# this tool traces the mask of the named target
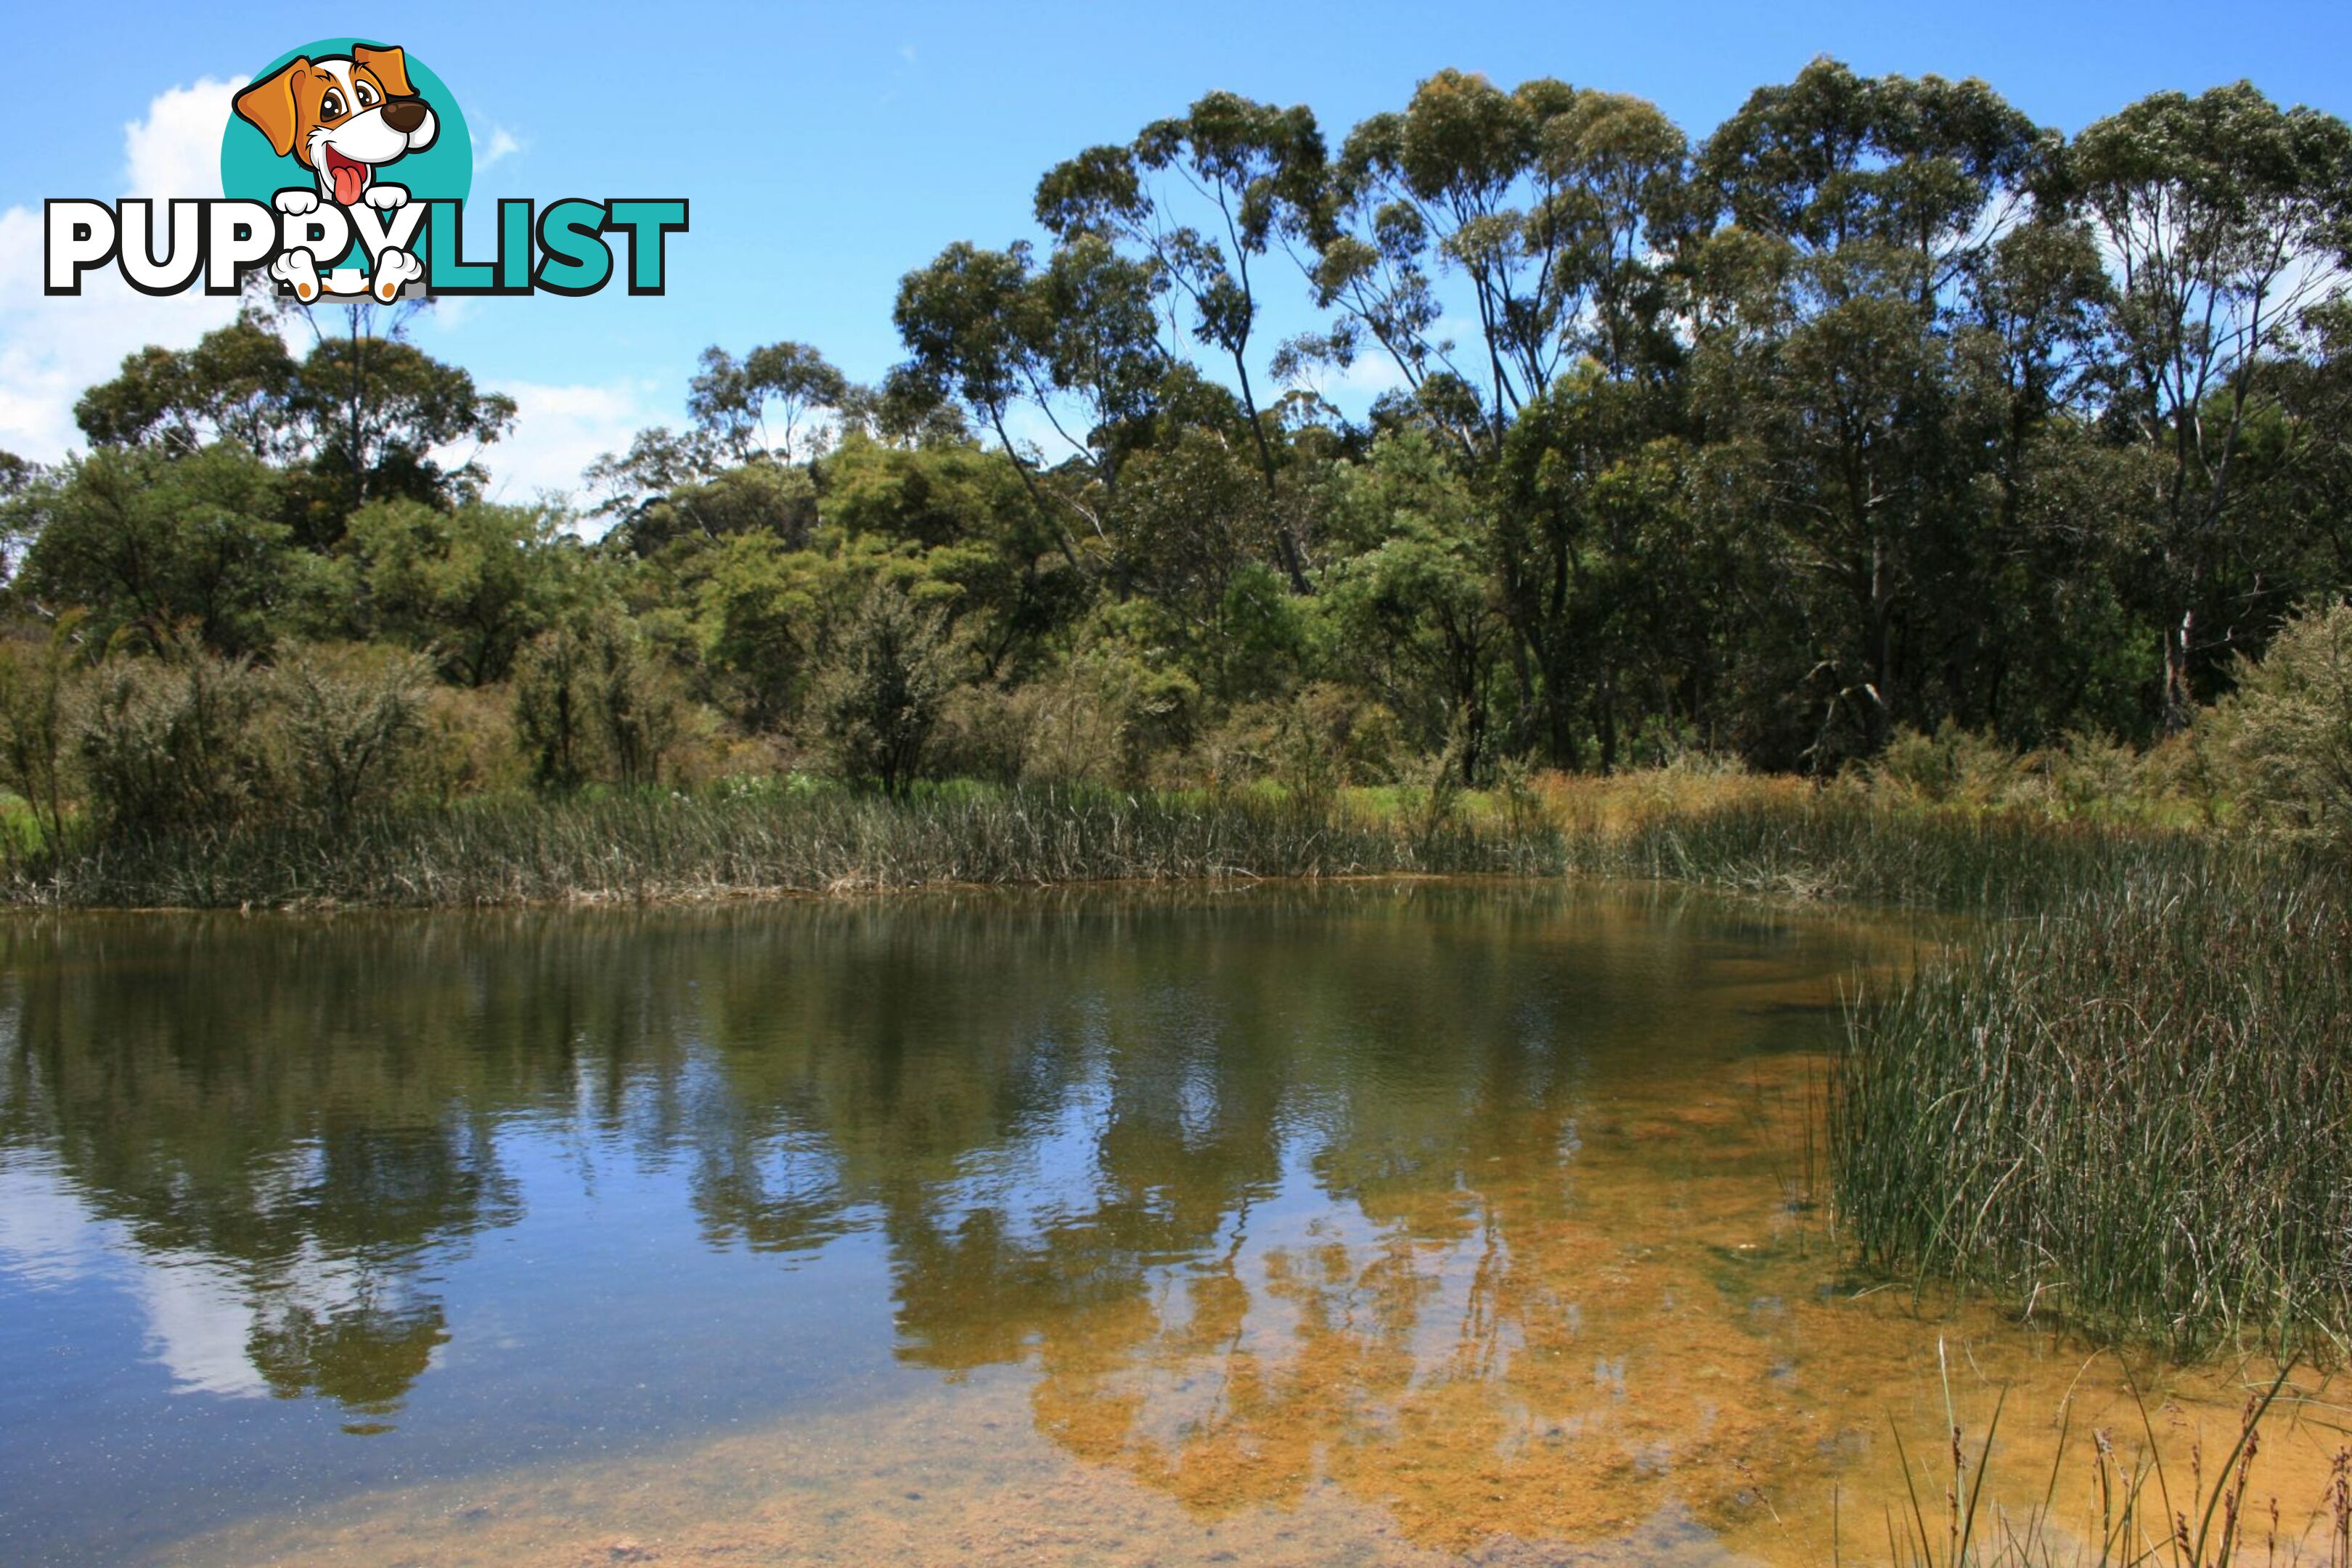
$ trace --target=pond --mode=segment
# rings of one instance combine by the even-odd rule
[[[2133,1367],[1979,1305],[1937,1303],[1858,1273],[1827,1232],[1821,1124],[1843,994],[1932,935],[1892,917],[1800,911],[1650,889],[1388,881],[1329,886],[953,895],[709,908],[386,916],[17,918],[0,938],[0,1560],[29,1562],[1555,1562],[1881,1559],[1907,1450],[1935,1516],[1948,1396],[1973,1449],[2004,1393],[1995,1500],[2030,1508],[2069,1431],[2155,1432],[2225,1452],[2252,1367]],[[2262,1460],[2299,1528],[2338,1440],[2318,1391]]]

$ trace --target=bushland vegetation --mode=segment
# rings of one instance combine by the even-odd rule
[[[143,350],[76,405],[87,449],[52,467],[0,461],[7,577],[5,783],[25,801],[17,840],[62,856],[155,831],[229,833],[296,820],[330,833],[385,809],[812,774],[902,796],[927,779],[1197,791],[1495,790],[1514,774],[1607,775],[1693,760],[1824,781],[1864,774],[1976,805],[2056,788],[2069,815],[2114,811],[2149,766],[2210,773],[2166,795],[2322,838],[2343,818],[2341,603],[2352,580],[2351,132],[2240,86],[2151,96],[2069,136],[2032,123],[1982,81],[1863,76],[1823,59],[1696,139],[1641,99],[1540,78],[1508,87],[1449,70],[1349,131],[1222,91],[1047,170],[1002,247],[959,242],[904,277],[894,312],[906,359],[865,386],[796,341],[709,350],[687,391],[688,426],[644,431],[566,505],[491,505],[478,456],[510,429],[514,405],[416,348],[399,312],[291,313],[268,296],[189,351]],[[2205,735],[2224,702],[2240,709],[2242,746]]]

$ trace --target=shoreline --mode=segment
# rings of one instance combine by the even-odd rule
[[[25,853],[0,870],[0,910],[25,911],[591,907],[901,894],[922,889],[1488,876],[1587,877],[1697,886],[1800,904],[1833,902],[1967,912],[2031,912],[2157,865],[2185,870],[2274,856],[2264,845],[2226,830],[1952,808],[1895,806],[1776,780],[1668,789],[1653,783],[1522,801],[1446,805],[1029,785],[895,798],[841,793],[796,797],[644,794],[551,800],[519,796],[465,807],[377,814],[332,831],[298,822],[71,845],[61,854]]]

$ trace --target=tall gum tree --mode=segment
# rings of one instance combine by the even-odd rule
[[[1090,235],[1148,256],[1176,300],[1190,308],[1189,337],[1228,362],[1267,497],[1278,503],[1281,467],[1252,370],[1263,303],[1258,271],[1276,243],[1297,237],[1297,216],[1314,209],[1326,152],[1311,110],[1258,103],[1229,92],[1210,92],[1185,114],[1152,122],[1129,144],[1091,148],[1049,171],[1036,188],[1036,220],[1067,245]],[[1277,504],[1275,542],[1283,570],[1296,594],[1310,592],[1304,547]]]
[[[2231,649],[2235,605],[2210,603],[2226,525],[2240,497],[2238,471],[2248,425],[2261,401],[2263,363],[2313,353],[2320,320],[2347,299],[2352,257],[2352,132],[2337,118],[2304,107],[2283,110],[2246,82],[2189,96],[2160,92],[2084,130],[2070,151],[2070,175],[2116,281],[2110,313],[2109,421],[2156,456],[2154,492],[2146,499],[2164,616],[2164,724],[2174,732],[2188,726],[2196,702],[2193,677],[2199,657]]]
[[[1961,374],[1961,345],[2002,238],[2036,216],[2035,188],[2057,142],[1978,81],[1861,76],[1823,59],[1787,85],[1759,89],[1700,150],[1697,174],[1716,223],[1685,254],[1696,292],[1691,397],[1720,488],[1759,557],[1755,575],[1809,647],[1810,669],[1790,673],[1790,690],[1813,693],[1812,763],[1829,766],[1849,746],[1871,751],[1924,710],[1915,684],[1950,631],[1920,592],[1931,564],[1961,552],[1976,517],[1977,484],[2000,422]]]

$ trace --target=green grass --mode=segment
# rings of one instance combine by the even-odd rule
[[[2121,886],[2147,866],[2195,866],[2211,857],[2211,840],[2188,833],[1957,810],[1896,809],[1822,796],[1791,802],[1743,802],[1688,816],[1675,814],[1641,824],[1622,834],[1580,837],[1570,845],[1570,863],[1579,870],[1673,880],[1758,894],[1844,900],[1990,914],[2038,911],[2084,888]]]
[[[2186,834],[1952,810],[1899,808],[1780,784],[1689,801],[1636,796],[1633,808],[1597,815],[1536,799],[1465,796],[1441,812],[1402,793],[1354,792],[1318,805],[1271,789],[1124,793],[1091,786],[929,785],[897,802],[796,777],[728,784],[691,793],[602,791],[565,799],[510,796],[364,816],[336,831],[301,822],[18,848],[0,876],[0,899],[47,907],[452,906],[576,900],[690,899],[981,884],[1413,873],[1607,876],[1665,879],[1759,894],[1990,911],[2035,908],[2134,858],[2196,858],[2201,841]]]
[[[2155,1341],[2184,1354],[2230,1339],[2336,1358],[2352,1337],[2352,890],[2339,868],[2219,840],[2190,855],[2126,856],[2053,899],[2037,917],[1998,925],[1857,1003],[1831,1107],[1830,1152],[1840,1217],[1869,1260],[1890,1272],[1947,1278],[1995,1291],[2023,1310],[2110,1336]]]
[[[1278,800],[1122,794],[1091,787],[992,789],[950,784],[897,801],[835,789],[763,788],[683,795],[646,792],[555,801],[513,798],[362,818],[338,834],[294,824],[90,845],[18,861],[5,892],[17,903],[89,907],[457,906],[541,901],[709,898],[896,889],[946,884],[1034,884],[1130,879],[1331,876],[1370,872],[1557,873],[1562,865],[1556,834],[1517,839],[1456,821],[1429,834],[1304,812]]]

